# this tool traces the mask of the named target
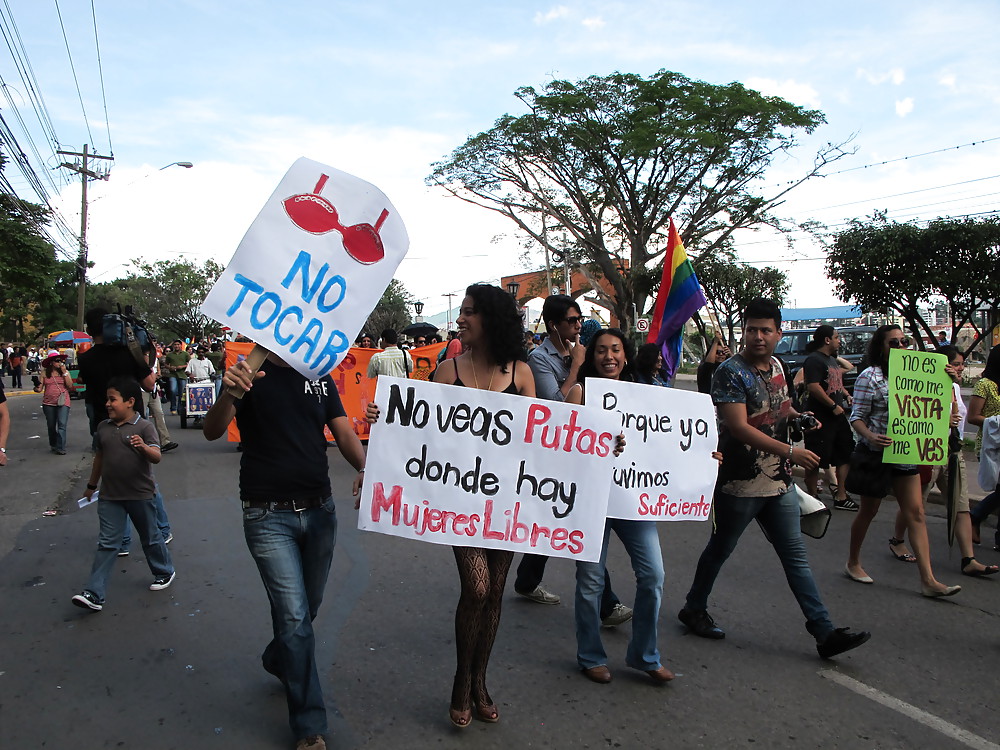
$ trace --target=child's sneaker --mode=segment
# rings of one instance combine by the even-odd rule
[[[149,587],[150,590],[155,591],[166,589],[173,583],[176,573],[174,570],[171,574],[157,577]]]
[[[103,604],[94,593],[88,590],[84,590],[81,594],[75,595],[71,600],[73,604],[79,607],[96,611],[102,610]]]

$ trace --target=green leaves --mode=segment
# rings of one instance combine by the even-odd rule
[[[575,81],[555,80],[540,89],[521,86],[515,94],[527,110],[524,114],[500,116],[493,128],[470,138],[445,161],[435,164],[427,181],[464,200],[502,214],[514,222],[525,236],[554,250],[555,236],[569,235],[579,263],[595,265],[611,284],[614,293],[607,300],[625,327],[631,323],[633,303],[644,310],[649,284],[633,284],[630,275],[653,264],[666,247],[666,221],[673,215],[688,248],[706,258],[725,245],[735,230],[762,224],[781,226],[780,220],[768,213],[791,187],[768,196],[751,189],[776,155],[793,148],[797,131],[810,132],[825,121],[822,114],[774,97],[766,97],[735,82],[721,86],[687,78],[679,73],[663,70],[648,77],[619,72]],[[838,145],[820,151],[816,163],[798,184],[846,154]],[[542,233],[542,220],[552,232]]]

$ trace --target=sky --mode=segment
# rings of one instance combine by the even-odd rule
[[[294,159],[304,155],[375,183],[388,195],[404,219],[412,244],[396,275],[429,315],[447,309],[449,293],[460,294],[468,284],[526,271],[511,222],[424,185],[433,164],[507,113],[522,114],[515,89],[618,71],[649,75],[663,68],[719,85],[734,81],[824,113],[827,123],[774,165],[768,177],[776,187],[809,169],[819,146],[849,141],[856,152],[830,168],[831,175],[796,188],[777,212],[796,221],[817,220],[834,229],[883,209],[900,222],[994,211],[1000,191],[1000,62],[994,35],[1000,24],[1000,2],[976,0],[946,4],[924,0],[832,3],[703,1],[427,3],[181,0],[94,0],[97,33],[90,3],[61,0],[6,0],[1,14],[20,40],[61,149],[114,155],[108,179],[89,183],[88,234],[91,280],[105,281],[127,274],[131,258],[229,261],[249,225]],[[74,231],[80,227],[80,178],[62,167],[38,121],[12,53],[0,54],[1,114],[38,173],[55,185],[53,201]],[[837,303],[820,246],[802,237],[792,249],[772,234],[745,232],[737,239],[741,260],[783,269],[790,277],[789,306],[810,307]],[[4,175],[24,197],[36,200],[11,164]],[[165,165],[190,161],[191,169]]]

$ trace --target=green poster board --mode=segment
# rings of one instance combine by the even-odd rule
[[[889,413],[888,435],[895,441],[884,450],[883,463],[925,465],[942,465],[947,462],[948,438],[953,395],[952,380],[944,369],[948,362],[947,357],[941,354],[894,349],[890,352],[888,377]]]

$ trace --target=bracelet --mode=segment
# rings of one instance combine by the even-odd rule
[[[363,473],[366,471],[366,467],[362,467],[362,468],[357,470],[358,473]]]
[[[96,490],[98,489],[98,485],[88,483],[86,486],[88,490]]]
[[[789,459],[790,461],[793,455],[794,448],[794,444],[789,444],[788,460]]]

